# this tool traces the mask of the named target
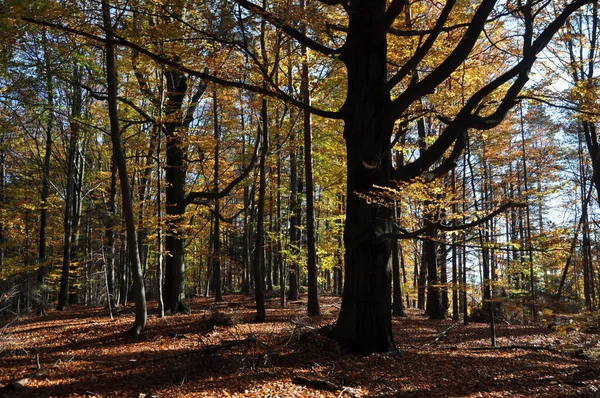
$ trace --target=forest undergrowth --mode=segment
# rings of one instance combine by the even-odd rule
[[[306,317],[306,297],[281,308],[276,297],[268,299],[267,322],[254,323],[255,308],[251,299],[241,295],[228,295],[221,304],[209,298],[191,299],[191,313],[157,318],[155,303],[150,303],[149,327],[141,339],[135,339],[128,334],[134,316],[132,307],[121,307],[116,310],[114,320],[109,319],[107,308],[73,306],[62,312],[51,310],[45,317],[25,317],[2,321],[0,340],[0,397],[384,397],[586,397],[600,396],[600,362],[598,358],[599,335],[577,331],[555,331],[544,325],[521,325],[502,323],[497,325],[498,349],[489,347],[489,325],[481,323],[464,324],[450,320],[430,321],[420,311],[409,309],[407,318],[393,318],[393,326],[398,353],[361,356],[343,351],[324,332],[335,319],[340,307],[340,297],[322,297],[322,316]]]

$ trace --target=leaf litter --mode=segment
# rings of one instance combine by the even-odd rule
[[[574,331],[564,334],[543,326],[497,324],[498,349],[490,348],[488,324],[472,323],[466,326],[451,320],[429,321],[419,310],[409,309],[407,318],[393,318],[393,327],[398,353],[361,356],[343,350],[322,332],[322,328],[335,322],[340,304],[340,297],[326,296],[321,298],[323,315],[316,317],[306,317],[306,298],[281,308],[275,296],[268,300],[267,323],[254,323],[253,299],[240,295],[229,295],[222,304],[208,298],[191,299],[192,313],[156,318],[156,309],[151,302],[146,334],[137,340],[129,336],[128,331],[133,321],[133,307],[120,307],[115,320],[110,320],[104,308],[73,306],[62,312],[50,310],[46,316],[7,320],[0,343],[0,388],[5,387],[0,396],[23,397],[364,397],[600,397],[600,360],[590,352],[598,351],[599,335]],[[6,388],[12,383],[26,378],[26,384],[15,388]]]

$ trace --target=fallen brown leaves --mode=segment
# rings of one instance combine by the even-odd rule
[[[197,298],[192,301],[192,314],[156,318],[151,309],[147,331],[143,338],[135,341],[128,333],[134,313],[123,307],[113,322],[102,308],[71,307],[65,312],[50,311],[45,317],[18,320],[5,329],[5,336],[10,336],[10,347],[0,347],[0,389],[12,381],[27,378],[37,372],[36,355],[43,370],[41,377],[29,378],[24,386],[13,391],[0,393],[12,397],[107,397],[111,396],[138,397],[379,397],[515,397],[600,396],[600,362],[597,357],[599,336],[574,332],[564,336],[540,326],[499,325],[497,329],[499,349],[488,349],[488,326],[484,324],[457,325],[452,321],[430,321],[415,310],[410,310],[408,319],[394,319],[394,329],[399,355],[377,354],[364,357],[344,352],[332,341],[318,332],[320,328],[334,321],[339,309],[339,297],[322,297],[323,316],[313,318],[305,317],[305,301],[292,302],[285,308],[280,308],[275,299],[268,302],[267,323],[253,323],[254,313],[251,299],[233,294],[223,303],[214,303],[211,299]]]

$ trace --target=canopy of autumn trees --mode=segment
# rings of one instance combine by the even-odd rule
[[[390,317],[408,307],[422,308],[432,318],[475,316],[492,322],[497,315],[535,321],[555,311],[596,311],[600,258],[597,221],[600,187],[598,134],[598,3],[590,1],[424,1],[386,0],[60,1],[0,1],[0,288],[2,312],[18,313],[76,304],[116,306],[136,302],[135,336],[146,328],[146,299],[159,301],[159,314],[189,311],[188,297],[204,294],[222,302],[224,292],[239,292],[255,296],[258,321],[265,321],[264,291],[278,291],[281,307],[307,290],[309,315],[319,315],[319,293],[342,294],[342,306],[332,335],[342,346],[365,353],[394,350]]]

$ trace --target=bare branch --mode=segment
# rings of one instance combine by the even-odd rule
[[[382,234],[377,237],[381,240],[386,239],[411,239],[418,238],[425,233],[433,228],[439,230],[447,232],[457,231],[461,231],[479,226],[492,219],[499,214],[511,208],[520,207],[527,207],[527,203],[520,203],[509,201],[490,213],[483,217],[470,222],[458,225],[451,225],[443,224],[440,222],[435,223],[411,232],[402,229],[397,226],[395,228],[403,232],[398,232]]]
[[[517,97],[517,100],[529,100],[539,102],[551,107],[565,110],[575,112],[582,114],[596,117],[600,116],[600,112],[587,111],[581,109],[576,105],[564,105],[555,103],[548,99],[544,99],[539,97],[527,95],[522,95]]]

